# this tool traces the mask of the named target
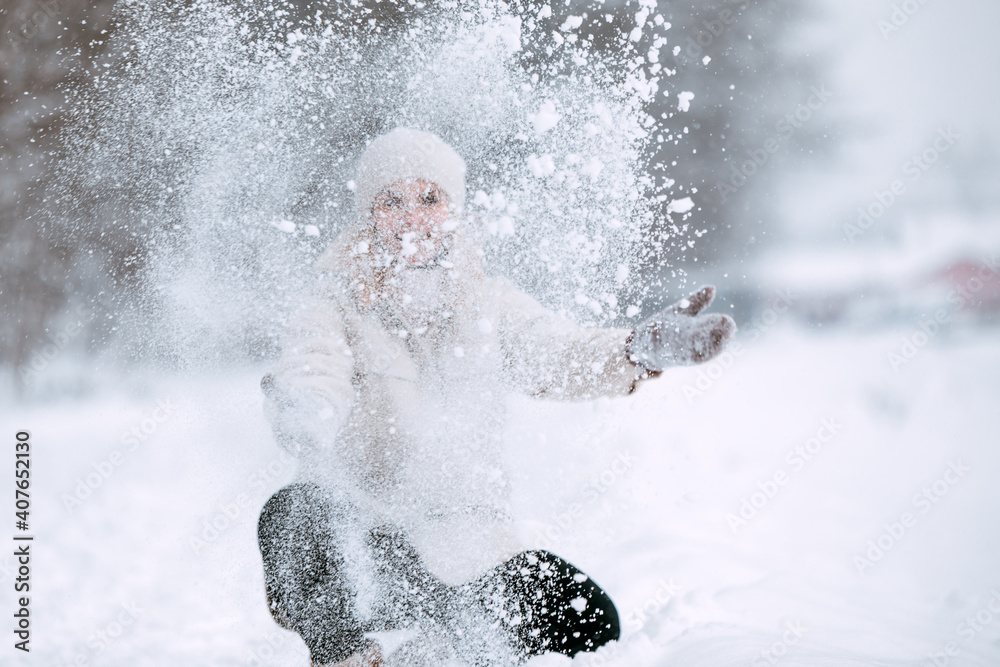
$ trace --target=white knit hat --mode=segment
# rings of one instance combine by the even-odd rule
[[[456,152],[436,135],[423,131],[406,128],[398,128],[373,140],[359,160],[355,191],[355,202],[358,215],[366,218],[370,213],[374,199],[385,187],[399,180],[423,179],[434,183],[446,193],[455,211],[462,211],[465,198],[465,162]]]

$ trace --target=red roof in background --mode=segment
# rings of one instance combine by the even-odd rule
[[[963,309],[1000,310],[1000,274],[997,269],[981,262],[962,260],[931,273],[924,284],[944,286],[964,299]]]

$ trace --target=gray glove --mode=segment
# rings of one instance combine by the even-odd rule
[[[271,423],[275,437],[279,445],[291,454],[297,456],[305,450],[324,449],[330,445],[341,424],[341,420],[335,409],[327,399],[313,392],[292,389],[278,382],[272,374],[266,374],[261,382],[261,388],[268,400],[265,405],[265,412]]]
[[[707,361],[721,352],[736,330],[736,326],[731,317],[723,314],[699,314],[714,299],[715,287],[710,285],[701,288],[696,292],[640,323],[626,342],[626,353],[632,362],[650,372],[659,372],[670,366],[695,364]]]

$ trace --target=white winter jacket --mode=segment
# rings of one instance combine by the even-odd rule
[[[298,481],[317,483],[355,505],[366,526],[390,524],[403,529],[432,572],[451,584],[466,581],[523,549],[514,536],[508,504],[509,489],[500,461],[505,397],[512,392],[561,399],[624,395],[632,391],[641,373],[625,356],[626,329],[585,329],[547,310],[504,278],[485,275],[475,245],[462,225],[454,233],[446,260],[436,269],[408,269],[422,274],[392,274],[370,248],[364,226],[359,222],[342,234],[317,262],[317,285],[288,328],[282,354],[272,374],[276,382],[297,394],[323,397],[328,404],[318,422],[329,437],[301,451]],[[408,290],[430,303],[437,316],[429,323],[409,315],[401,301],[414,301]],[[272,416],[281,408],[271,404]]]

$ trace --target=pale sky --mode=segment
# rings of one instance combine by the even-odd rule
[[[1000,153],[1000,14],[1000,3],[992,0],[885,0],[816,0],[825,15],[814,26],[807,26],[802,37],[818,51],[833,54],[835,61],[828,84],[836,96],[827,113],[848,117],[862,125],[860,131],[844,133],[837,142],[841,155],[832,173],[803,172],[795,178],[785,197],[786,227],[794,235],[814,236],[829,233],[844,216],[872,199],[874,190],[886,187],[901,171],[906,159],[932,145],[937,128],[950,125],[961,137],[953,150]],[[878,26],[879,19],[889,21],[894,5],[920,8],[885,39]],[[930,193],[934,178],[947,175],[930,172],[918,185]],[[934,169],[947,170],[947,159]]]

